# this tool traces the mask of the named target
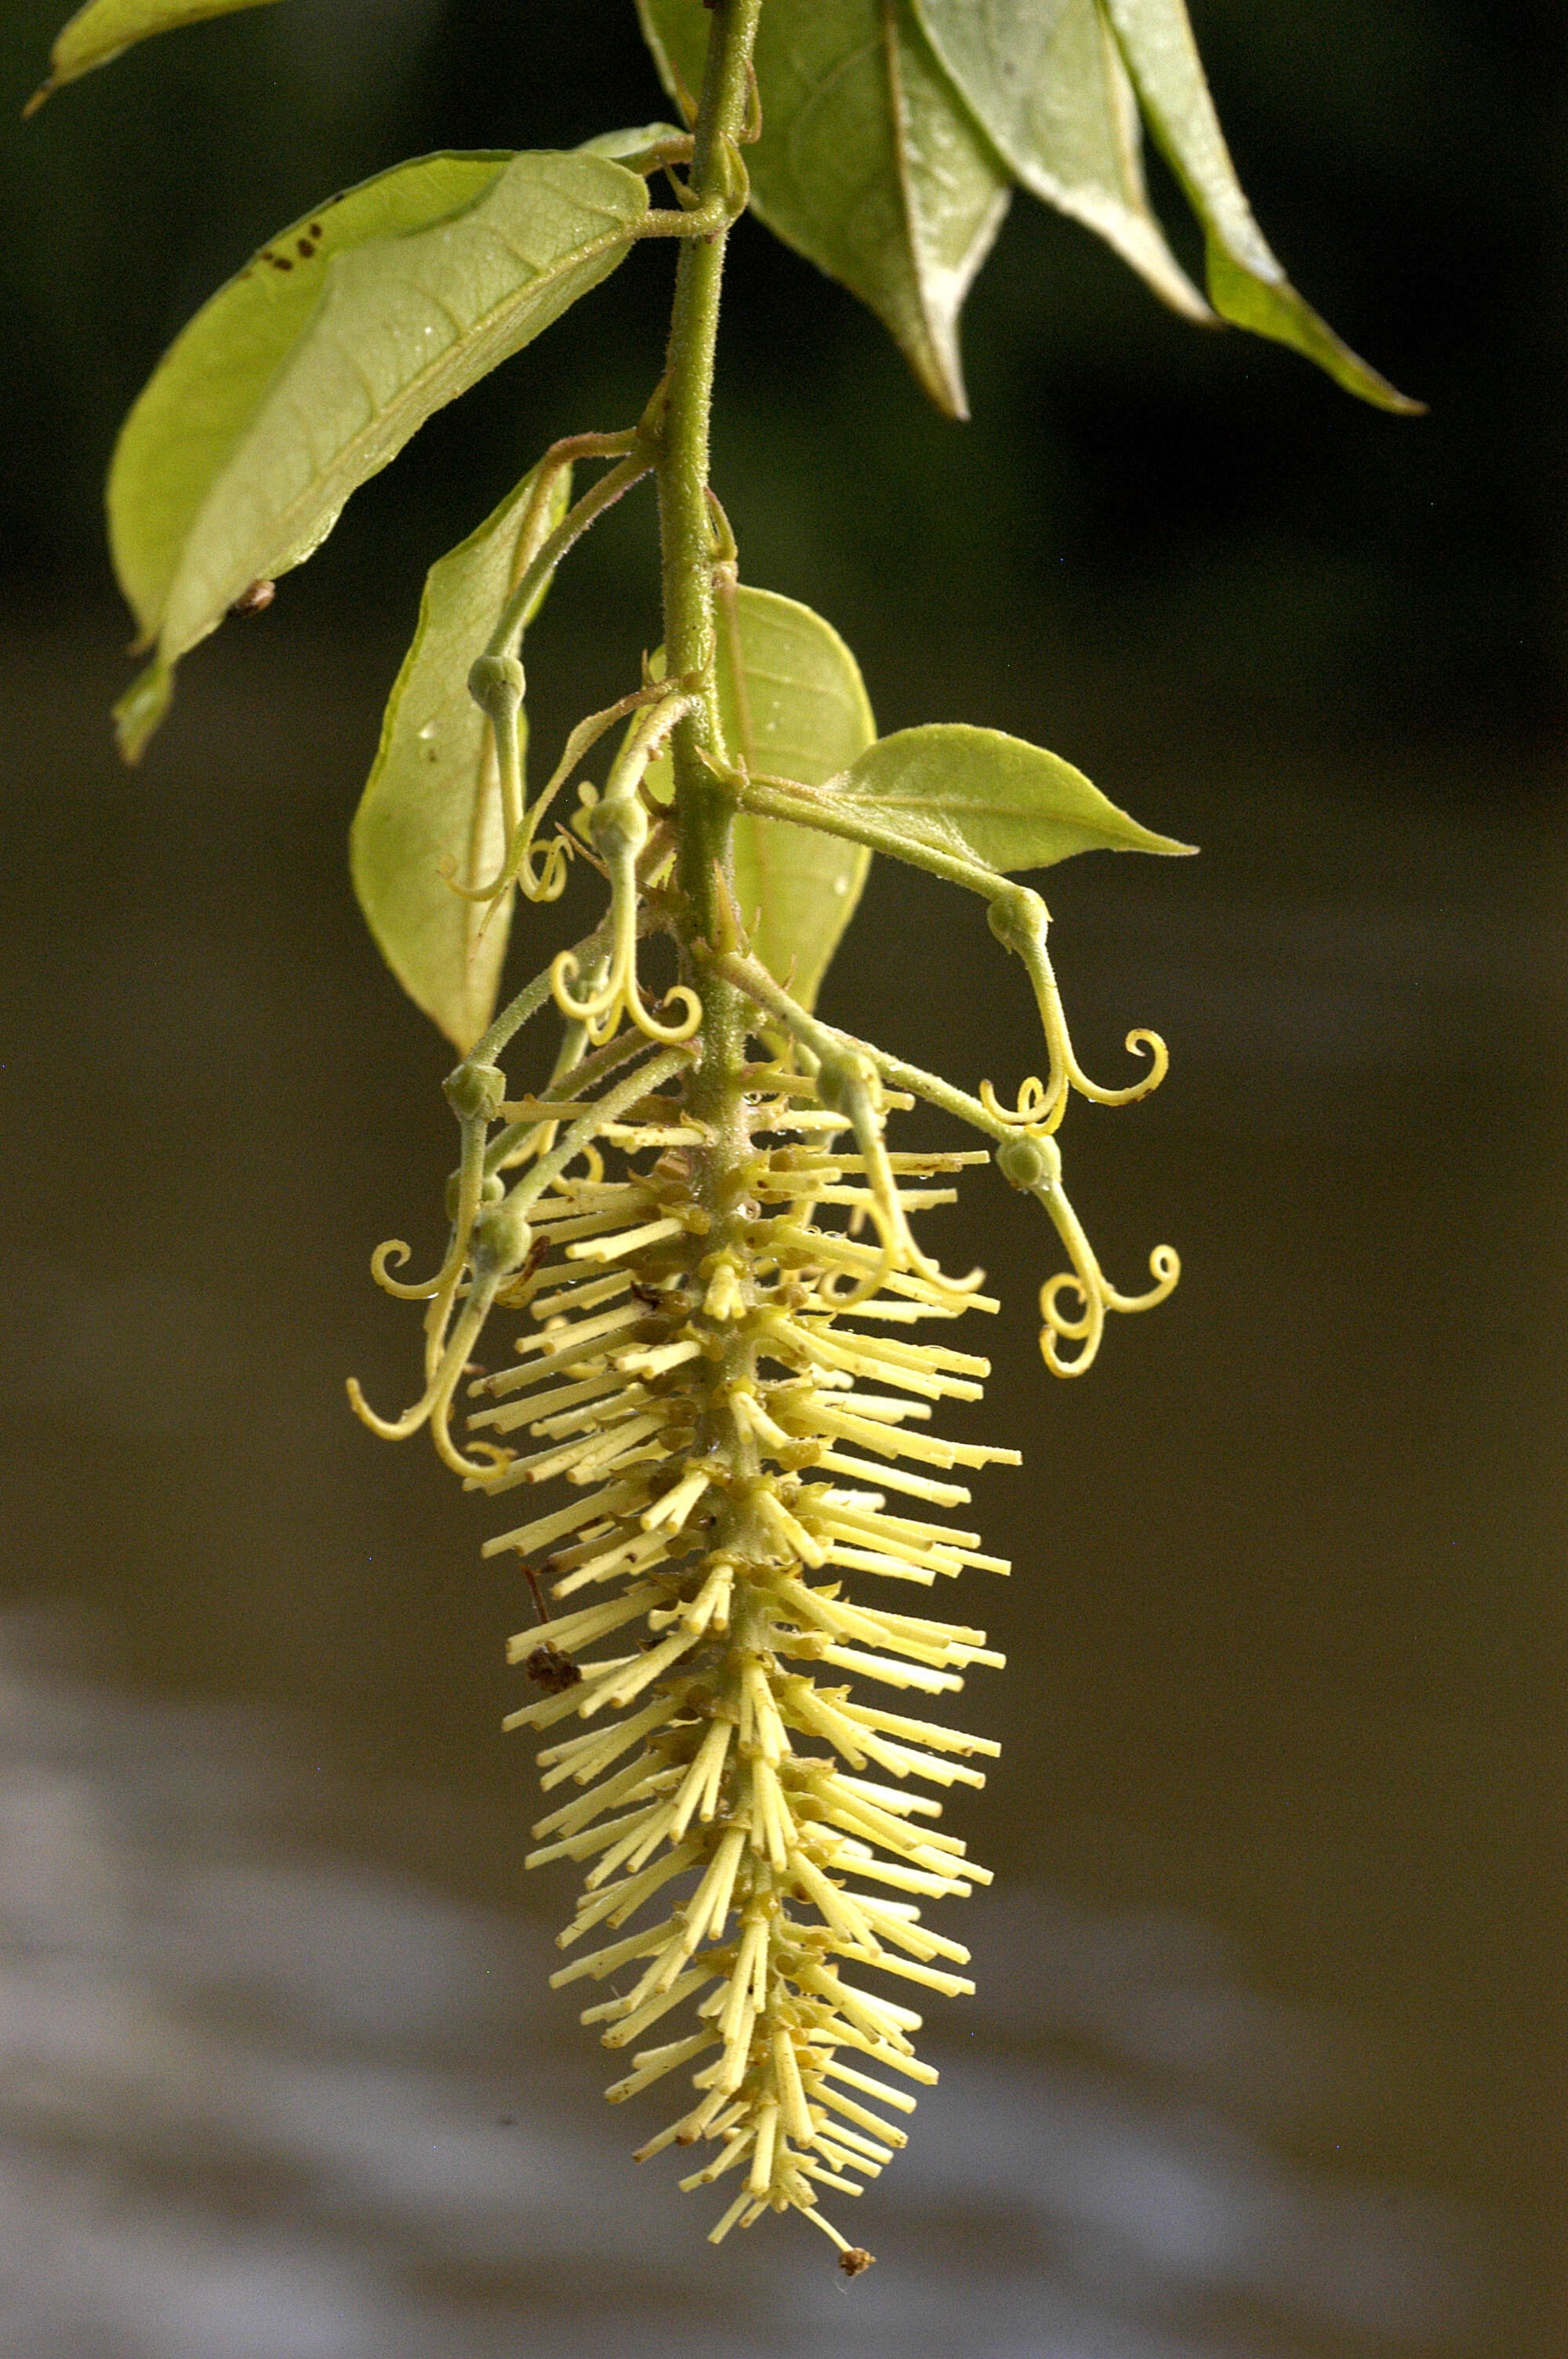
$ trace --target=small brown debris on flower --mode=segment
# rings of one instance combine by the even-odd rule
[[[538,1646],[527,1656],[524,1668],[529,1678],[549,1695],[559,1694],[579,1684],[583,1675],[577,1664],[557,1647],[546,1640]]]

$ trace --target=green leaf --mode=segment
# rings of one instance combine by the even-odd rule
[[[1051,864],[1085,850],[1102,849],[1177,854],[1195,849],[1150,832],[1108,800],[1081,773],[1059,757],[1002,733],[962,724],[928,724],[880,739],[827,789],[838,804],[855,807],[914,843],[1005,873]]]
[[[957,332],[961,303],[996,234],[1008,198],[1008,176],[934,56],[905,0],[766,0],[754,58],[762,113],[762,137],[747,154],[753,209],[776,234],[859,296],[888,326],[924,386],[945,411],[967,415]],[[710,16],[700,0],[638,0],[643,30],[668,90],[698,86]]]
[[[835,630],[806,606],[772,592],[743,586],[720,592],[719,611],[719,684],[726,754],[733,765],[819,786],[854,761],[875,739],[874,721],[856,659]],[[863,888],[871,855],[861,846],[784,821],[741,813],[735,821],[734,896],[758,958],[809,1009]],[[668,759],[649,773],[652,789],[668,796]]]
[[[1176,262],[1149,204],[1144,182],[1137,100],[1098,0],[1059,0],[1050,8],[1031,0],[914,0],[914,9],[940,62],[1019,180],[1043,200],[1097,232],[1174,309],[1195,319],[1211,321],[1209,309]]]
[[[31,115],[55,90],[111,61],[124,50],[148,37],[261,3],[261,0],[91,0],[67,22],[52,47],[49,75],[26,106],[25,114]]]
[[[506,846],[492,731],[467,688],[468,672],[541,541],[564,514],[570,494],[570,470],[560,469],[540,510],[534,509],[538,471],[533,471],[470,538],[429,570],[414,638],[386,707],[378,753],[351,830],[351,869],[356,896],[382,955],[408,995],[463,1054],[486,1029],[494,1008],[508,937],[513,893],[493,904],[465,899],[446,879],[475,888],[498,874]]]
[[[1257,225],[1237,177],[1207,86],[1184,0],[1102,0],[1153,133],[1205,228],[1210,300],[1223,318],[1301,351],[1346,389],[1379,408],[1404,414],[1420,414],[1423,406],[1406,397],[1345,344],[1292,287]]]
[[[333,257],[369,242],[420,230],[472,204],[494,186],[509,158],[505,154],[435,155],[394,168],[347,191],[285,229],[207,302],[166,353],[123,427],[112,463],[107,494],[110,540],[117,578],[147,644],[158,635],[183,548],[217,479],[255,418],[265,394],[302,339],[323,299]]]
[[[249,586],[303,561],[329,534],[351,493],[391,461],[424,420],[531,340],[624,258],[648,206],[643,180],[596,155],[527,152],[496,167],[495,158],[434,158],[405,168],[410,209],[449,184],[453,165],[477,167],[481,179],[457,210],[443,208],[429,225],[345,242],[313,276],[319,292],[308,311],[290,313],[288,335],[258,333],[263,283],[310,237],[308,223],[288,256],[276,242],[216,298],[166,359],[128,422],[111,482],[117,557],[141,590],[168,579],[141,618],[158,636],[157,666],[167,669],[212,630]],[[257,365],[257,345],[271,342],[273,370]],[[211,401],[220,414],[214,430],[203,430]],[[333,212],[319,214],[323,249]]]
[[[654,122],[635,127],[600,134],[580,143],[577,152],[600,155],[617,161],[630,159],[662,143],[688,136],[679,127],[666,123]]]

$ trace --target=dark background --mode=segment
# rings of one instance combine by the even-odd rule
[[[1386,9],[1347,0],[1268,11],[1208,0],[1195,16],[1230,140],[1257,212],[1298,283],[1345,336],[1433,410],[1418,428],[1362,410],[1297,359],[1239,334],[1199,334],[1167,315],[1093,239],[1022,196],[970,301],[966,337],[975,422],[959,429],[924,408],[885,341],[850,299],[748,223],[731,277],[719,465],[744,520],[752,573],[788,592],[824,592],[859,647],[868,627],[897,645],[1006,631],[1063,677],[1055,692],[1134,709],[1151,731],[1260,729],[1343,745],[1471,735],[1538,745],[1561,714],[1563,121],[1561,15],[1551,7],[1430,0]],[[41,590],[67,608],[107,586],[94,494],[115,426],[164,345],[204,295],[272,231],[334,189],[429,147],[567,146],[602,125],[666,113],[629,6],[591,0],[292,0],[144,48],[73,90],[4,146],[6,446],[0,463],[5,586],[35,612]],[[443,421],[359,505],[345,539],[287,592],[287,611],[401,626],[422,551],[460,533],[551,432],[640,401],[662,319],[669,257],[645,254],[580,319]],[[27,0],[8,10],[0,59],[9,92],[36,79],[57,11]],[[881,585],[895,571],[902,611],[891,633]]]
[[[988,1408],[970,1425],[1027,1452],[978,1511],[1017,1570],[970,1610],[1010,1651],[965,1704],[1007,1755],[963,1810],[1001,1897],[970,1906],[980,1997],[932,2014],[944,2102],[864,2210],[884,2265],[852,2297],[857,2348],[905,2359],[1556,2359],[1560,2063],[1564,91],[1558,12],[1478,0],[1204,0],[1192,10],[1238,168],[1294,282],[1359,351],[1431,408],[1417,422],[1354,405],[1303,361],[1168,315],[1076,228],[1022,196],[966,315],[972,422],[925,406],[881,331],[841,292],[744,223],[733,244],[716,477],[752,581],[809,600],[859,653],[882,728],[961,718],[1014,729],[1077,761],[1147,823],[1205,846],[1182,864],[1069,863],[1046,881],[1068,1006],[1091,1071],[1134,1022],[1167,1035],[1173,1070],[1160,1096],[1119,1114],[1081,1108],[1064,1142],[1077,1206],[1113,1276],[1130,1288],[1165,1236],[1186,1264],[1172,1303],[1119,1323],[1082,1385],[1041,1369],[1033,1295],[1057,1264],[1032,1209],[980,1173],[941,1246],[991,1268],[1005,1303]],[[419,1450],[385,1451],[347,1419],[342,1377],[389,1407],[409,1383],[416,1316],[374,1293],[369,1247],[390,1233],[436,1247],[449,1057],[377,967],[346,882],[343,838],[427,563],[467,533],[554,435],[621,425],[656,374],[669,255],[637,255],[563,324],[452,410],[353,504],[264,620],[232,625],[183,666],[178,703],[141,770],[118,767],[107,740],[126,630],[101,547],[98,489],[119,417],[203,297],[284,221],[403,156],[438,147],[561,146],[665,111],[623,0],[298,0],[156,43],[15,118],[43,69],[58,11],[20,0],[0,28],[0,744],[8,1224],[0,1451],[11,1535],[6,1970],[20,1977],[25,2068],[7,2104],[17,2347],[32,2359],[582,2352],[828,2354],[846,2312],[784,2229],[713,2263],[703,2218],[622,2153],[568,1995],[540,1997],[561,1886],[517,1902],[532,1773],[494,1734],[516,1605],[481,1566],[479,1519]],[[826,1012],[969,1084],[1029,1070],[1033,1020],[1020,976],[927,881],[880,869],[825,995]],[[583,545],[529,641],[537,743],[630,678],[658,630],[648,510],[629,500]]]

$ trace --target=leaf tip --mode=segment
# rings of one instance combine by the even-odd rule
[[[968,423],[970,411],[956,337],[950,333],[923,342],[913,337],[898,337],[917,380],[940,413],[956,423]]]
[[[1428,414],[1428,405],[1401,392],[1370,364],[1350,354],[1354,368],[1330,371],[1344,387],[1366,402],[1388,414],[1404,417],[1421,417]]]
[[[1296,350],[1352,395],[1390,414],[1425,415],[1425,405],[1404,395],[1342,340],[1302,297],[1271,258],[1272,275],[1266,275],[1259,264],[1236,255],[1211,232],[1206,244],[1207,284],[1213,306],[1223,321]]]
[[[21,110],[21,120],[27,121],[38,112],[59,85],[55,77],[51,74],[30,96]]]
[[[1108,842],[1108,848],[1119,852],[1130,852],[1166,857],[1195,857],[1200,850],[1199,846],[1170,838],[1146,828],[1124,812],[1119,817],[1127,822],[1126,830]]]
[[[966,386],[956,354],[940,383],[927,380],[939,411],[952,421],[958,423],[969,423],[971,413]]]
[[[173,696],[173,669],[159,656],[139,674],[112,710],[120,754],[129,766],[137,766],[150,740],[168,713]]]
[[[466,1020],[460,1021],[448,1015],[427,1007],[423,1011],[428,1016],[443,1037],[456,1049],[460,1058],[466,1057],[489,1027],[487,1021]]]

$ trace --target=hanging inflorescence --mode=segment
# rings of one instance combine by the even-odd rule
[[[1044,905],[998,877],[992,928],[1029,960],[1051,1046],[1051,1073],[1004,1107],[988,1083],[974,1099],[810,1016],[751,957],[730,904],[720,944],[697,943],[684,999],[652,1010],[636,978],[639,937],[676,916],[670,816],[643,783],[662,709],[645,701],[603,796],[587,796],[579,826],[612,888],[606,922],[514,1002],[447,1085],[464,1137],[445,1265],[423,1286],[395,1277],[402,1245],[382,1247],[375,1274],[393,1292],[427,1299],[427,1391],[402,1419],[364,1419],[390,1436],[428,1421],[445,1461],[513,1516],[484,1553],[516,1560],[536,1615],[509,1650],[542,1692],[505,1723],[546,1733],[534,1866],[569,1859],[584,1875],[557,1982],[609,1986],[582,2013],[630,2067],[607,2093],[620,2103],[679,2076],[678,2104],[637,2154],[697,2147],[686,2189],[731,2180],[713,2239],[770,2210],[799,2209],[834,2240],[851,2275],[871,2259],[823,2214],[824,2191],[854,2196],[903,2143],[915,2086],[936,2079],[914,2052],[918,1992],[968,1993],[966,1949],[924,1922],[925,1905],[987,1882],[928,1789],[984,1783],[973,1761],[999,1749],[944,1717],[970,1665],[1001,1666],[980,1627],[906,1608],[967,1570],[1009,1571],[948,1516],[969,1503],[961,1473],[1018,1454],[944,1439],[930,1429],[940,1402],[978,1399],[989,1364],[941,1340],[964,1311],[995,1312],[978,1271],[956,1281],[918,1246],[912,1219],[953,1199],[952,1178],[989,1152],[900,1152],[887,1144],[885,1118],[924,1096],[981,1130],[1004,1175],[1050,1211],[1073,1266],[1043,1291],[1044,1357],[1064,1375],[1091,1360],[1108,1309],[1143,1309],[1175,1283],[1175,1255],[1158,1249],[1152,1292],[1129,1299],[1108,1286],[1062,1191],[1055,1131],[1071,1087],[1116,1102],[1154,1086],[1166,1060],[1153,1035],[1134,1035],[1152,1069],[1130,1092],[1097,1091],[1076,1065],[1044,952]],[[752,1036],[718,1122],[700,1114],[704,987],[743,994]],[[510,1099],[498,1060],[520,1026],[553,1001],[567,1027],[548,1087]]]
[[[1167,1061],[1157,1035],[1130,1032],[1137,1080],[1100,1088],[1076,1059],[1047,948],[1044,902],[1011,878],[1093,848],[1178,854],[1055,756],[995,731],[939,723],[878,737],[855,658],[820,615],[749,586],[710,478],[709,428],[726,236],[752,201],[778,235],[870,303],[944,411],[964,416],[958,314],[1016,183],[1098,232],[1177,310],[1271,336],[1387,411],[1416,410],[1306,307],[1264,241],[1234,174],[1182,0],[1022,0],[989,10],[957,0],[847,14],[801,0],[636,0],[643,35],[679,122],[602,134],[568,151],[435,153],[379,173],[279,232],[173,342],[124,424],[107,484],[113,556],[148,663],[115,708],[121,747],[135,761],[168,711],[177,666],[231,614],[255,614],[423,423],[542,334],[651,239],[678,255],[664,371],[635,426],[560,440],[431,572],[351,838],[354,888],[392,972],[464,1056],[446,1086],[462,1134],[445,1260],[412,1283],[397,1240],[373,1256],[378,1283],[427,1307],[424,1389],[399,1419],[356,1411],[388,1439],[427,1426],[444,1462],[517,1518],[486,1550],[515,1560],[538,1618],[512,1648],[542,1692],[510,1724],[580,1725],[541,1754],[549,1810],[531,1864],[571,1858],[585,1875],[559,1980],[607,1986],[584,2015],[631,2063],[612,2099],[684,2074],[680,2112],[640,2150],[701,2147],[688,2187],[735,2175],[714,2239],[769,2209],[805,2211],[857,2271],[870,2260],[823,2217],[819,2190],[854,2194],[903,2142],[918,2017],[899,1989],[967,1990],[964,1950],[924,1923],[923,1905],[984,1881],[925,1788],[979,1783],[988,1744],[925,1715],[990,1654],[982,1631],[897,1606],[969,1568],[1007,1571],[945,1517],[969,1503],[957,1473],[1014,1456],[934,1434],[938,1403],[977,1397],[988,1364],[937,1340],[960,1315],[998,1306],[925,1253],[913,1225],[964,1165],[989,1158],[1049,1214],[1069,1265],[1041,1289],[1043,1358],[1062,1377],[1092,1365],[1108,1318],[1162,1301],[1179,1277],[1175,1253],[1157,1246],[1143,1293],[1109,1281],[1064,1191],[1057,1134],[1072,1094],[1124,1105],[1157,1087]],[[982,898],[992,934],[1024,966],[1045,1035],[1044,1076],[973,1095],[817,1018],[813,1001],[875,853],[907,862]],[[558,566],[608,507],[649,478],[658,486],[664,643],[619,700],[578,723],[545,788],[527,797],[522,639]],[[513,898],[554,902],[582,859],[609,885],[607,913],[493,1020]],[[248,0],[83,0],[54,44],[41,100],[146,37]],[[1149,203],[1140,154],[1146,117],[1204,233],[1208,300],[1186,279]],[[897,1151],[885,1121],[920,1098],[980,1136],[984,1153]],[[501,1061],[526,1023],[553,1005],[565,1028],[543,1088],[514,1094]],[[656,1005],[638,973],[647,936],[673,938],[678,977]],[[601,787],[579,780],[582,762],[621,727]],[[567,828],[551,816],[575,780],[580,806]]]

